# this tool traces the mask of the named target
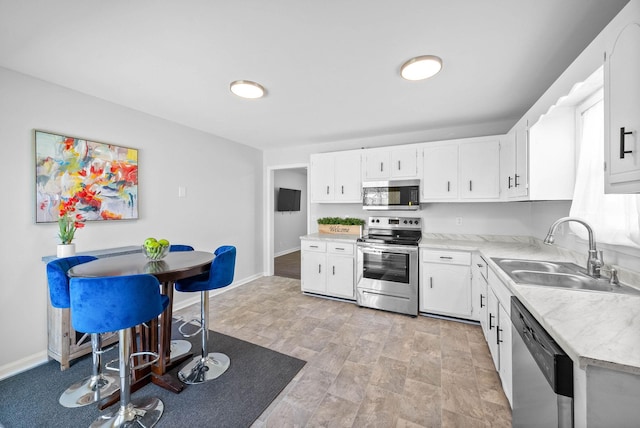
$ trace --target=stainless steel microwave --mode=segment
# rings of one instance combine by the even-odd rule
[[[420,210],[419,197],[419,180],[393,180],[391,181],[381,181],[363,182],[363,208],[366,210]]]

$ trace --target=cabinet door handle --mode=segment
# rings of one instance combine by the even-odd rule
[[[472,191],[472,180],[470,180],[469,183],[469,191]]]
[[[518,180],[520,176],[517,174],[515,174],[514,185],[514,187],[519,187],[519,185],[520,185]]]
[[[380,172],[383,172],[383,162],[380,162]]]
[[[500,339],[500,332],[503,330],[498,327],[497,325],[496,340],[497,345],[498,345],[504,341]]]
[[[335,266],[332,266],[332,274],[335,275]]]
[[[310,248],[319,248],[318,245],[310,245]]]
[[[398,160],[398,171],[402,170],[401,169],[401,162],[402,161]]]
[[[330,188],[328,185],[326,188],[326,194],[329,195],[329,192]]]
[[[430,277],[430,288],[433,288],[433,277]]]
[[[494,325],[493,324],[493,320],[494,316],[490,313],[489,314],[489,329],[493,329]]]
[[[450,192],[450,181],[447,181],[447,192]]]
[[[480,308],[483,308],[485,306],[483,302],[484,297],[481,293],[480,296]]]
[[[508,176],[508,189],[511,189],[512,187],[512,183],[511,185],[512,179],[512,177],[510,176]]]
[[[625,132],[625,127],[621,127],[620,130],[620,159],[624,159],[625,158],[625,154],[629,154],[633,152],[632,150],[625,150],[625,135],[629,135],[634,133],[630,131]]]
[[[482,268],[485,266],[482,264],[478,264],[480,263],[477,264],[478,268]]]
[[[341,185],[341,192],[344,196],[344,185]]]
[[[454,259],[450,256],[441,256],[438,258],[447,260],[451,260]]]
[[[319,264],[318,267],[319,268],[318,271],[319,275],[321,272],[321,264]]]

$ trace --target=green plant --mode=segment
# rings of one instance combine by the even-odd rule
[[[352,218],[348,217],[344,218],[336,217],[325,217],[317,219],[317,224],[325,224],[348,225],[354,225],[361,226],[365,224],[364,220],[357,218]]]

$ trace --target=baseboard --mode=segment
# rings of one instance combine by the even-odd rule
[[[286,255],[301,250],[301,248],[299,245],[298,247],[281,251],[275,254],[274,253],[274,257],[278,257]]]
[[[12,362],[0,367],[0,381],[37,366],[45,363],[49,361],[48,355],[46,350],[31,355],[16,361]],[[263,272],[243,279],[240,281],[232,283],[231,285],[211,292],[209,296],[212,296],[223,293],[260,278],[264,276]],[[174,311],[179,310],[194,304],[199,304],[200,300],[200,293],[189,293],[194,295],[194,296],[180,302],[180,303],[173,306]]]
[[[49,361],[46,349],[45,351],[41,351],[21,359],[5,365],[0,366],[0,381],[45,363]]]

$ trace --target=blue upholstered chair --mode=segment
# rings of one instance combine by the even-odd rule
[[[119,335],[120,406],[117,410],[102,415],[90,426],[102,426],[115,427],[134,426],[134,419],[139,426],[151,427],[155,425],[163,413],[164,405],[158,398],[150,397],[139,400],[130,400],[131,366],[131,359],[137,356],[148,355],[155,359],[138,367],[150,364],[158,360],[158,353],[148,352],[131,353],[130,346],[132,339],[131,328],[155,318],[165,310],[169,303],[168,297],[160,294],[160,284],[154,276],[147,274],[123,276],[88,278],[72,278],[70,282],[70,303],[72,324],[76,330],[95,333],[100,333],[117,330]]]
[[[182,329],[186,323],[182,325],[180,331],[188,337],[202,332],[202,351],[201,356],[196,356],[179,371],[178,378],[185,383],[192,384],[201,383],[218,377],[226,371],[231,363],[229,357],[221,353],[208,353],[208,338],[209,290],[218,289],[228,286],[233,282],[236,256],[236,248],[232,246],[222,246],[214,251],[215,257],[212,262],[209,272],[195,277],[177,281],[175,285],[177,291],[184,292],[201,292],[201,315],[200,320],[196,320],[200,325],[200,329],[194,334],[185,334]]]
[[[170,245],[170,247],[169,251],[172,252],[179,252],[190,251],[194,251],[194,249],[192,246],[179,244],[173,244],[175,245]]]
[[[93,364],[92,375],[73,385],[63,392],[59,399],[60,404],[66,407],[79,407],[94,403],[111,395],[119,389],[119,384],[115,377],[102,373],[101,369],[102,365],[101,360],[102,351],[101,334],[92,333],[91,337]],[[92,256],[76,256],[53,260],[48,263],[46,268],[51,305],[56,308],[66,309],[70,308],[69,279],[67,271],[77,265],[97,259]]]
[[[190,342],[186,340],[171,340],[170,347],[170,357],[172,360],[181,356],[185,354],[190,351],[192,346]],[[179,252],[194,251],[193,247],[189,245],[177,244],[171,244],[169,251],[172,252]],[[180,318],[176,319],[179,323]],[[173,321],[176,322],[176,320]]]

